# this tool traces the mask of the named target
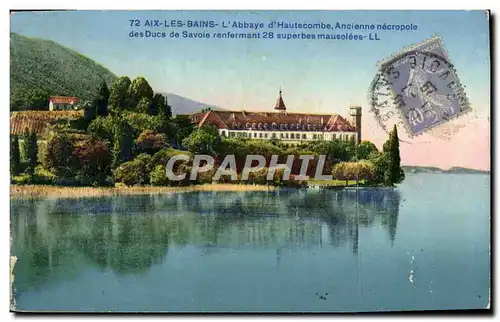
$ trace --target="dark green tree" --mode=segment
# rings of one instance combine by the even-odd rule
[[[198,154],[207,154],[215,156],[218,155],[219,147],[220,149],[221,138],[216,127],[212,126],[203,126],[192,133],[186,138],[182,142],[183,145],[188,148],[189,151]]]
[[[153,91],[151,87],[144,77],[136,77],[130,85],[128,92],[131,100],[131,104],[135,107],[140,102],[142,98],[145,98],[152,102],[153,98]]]
[[[122,163],[128,161],[132,159],[133,143],[133,131],[130,125],[121,117],[116,117],[115,126],[113,137],[113,154],[112,152],[113,160],[112,167],[114,168],[118,167]]]
[[[368,159],[368,156],[373,152],[378,152],[378,150],[377,148],[372,142],[368,141],[364,141],[357,145],[357,156],[359,160],[366,159]]]
[[[35,89],[27,93],[23,109],[26,110],[48,110],[49,100],[49,94],[46,92],[42,90]]]
[[[130,104],[129,89],[131,82],[129,78],[125,76],[119,78],[111,85],[109,97],[109,102],[108,100],[110,111],[115,115],[124,110],[131,107]]]
[[[19,142],[18,137],[17,135],[13,135],[11,136],[10,149],[10,166],[11,176],[19,175],[20,171],[20,157]]]
[[[137,105],[136,110],[141,113],[150,114],[152,105],[152,101],[148,98],[144,97],[140,99]]]
[[[24,155],[26,159],[26,172],[28,175],[33,176],[35,171],[35,168],[38,163],[38,150],[36,132],[32,131],[24,135],[23,140],[24,140],[23,149]]]
[[[151,115],[158,115],[159,111],[165,112],[166,103],[166,99],[162,94],[156,93],[153,98],[151,106],[149,113]]]
[[[388,160],[388,165],[385,174],[385,185],[391,185],[402,182],[405,177],[404,172],[401,167],[400,153],[399,148],[399,140],[396,125],[394,125],[393,129],[390,133],[388,141],[384,142],[383,151],[387,156]]]
[[[100,116],[107,116],[108,114],[108,103],[109,105],[110,92],[108,88],[107,84],[104,80],[100,85],[95,102],[96,104],[96,114]]]

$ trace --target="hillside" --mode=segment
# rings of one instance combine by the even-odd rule
[[[90,59],[70,49],[48,40],[27,37],[13,33],[11,33],[10,53],[11,109],[21,109],[26,108],[32,94],[36,90],[44,92],[48,95],[59,95],[76,96],[84,100],[90,99],[95,92],[99,84],[104,80],[109,84],[113,82],[116,76],[104,67]]]

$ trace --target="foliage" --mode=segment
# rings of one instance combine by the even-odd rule
[[[396,125],[394,125],[393,129],[390,133],[389,138],[384,144],[383,149],[384,153],[386,153],[388,157],[388,165],[385,174],[384,180],[386,185],[391,185],[402,182],[405,177],[403,169],[401,167],[399,146],[399,142]]]
[[[167,114],[169,115],[164,115],[169,119],[171,116],[171,112],[168,113],[166,110],[167,103],[166,99],[162,94],[156,93],[153,97],[151,106],[149,111],[147,112],[151,115],[157,115],[161,112],[163,114]]]
[[[133,135],[131,126],[124,119],[120,117],[116,117],[114,122],[113,143],[113,159],[112,167],[115,168],[122,163],[131,160],[133,155],[132,153],[133,145]]]
[[[183,140],[189,136],[195,130],[195,126],[191,122],[188,116],[182,115],[178,115],[174,118],[170,120],[165,118],[165,114],[160,113],[159,116],[162,126],[162,132],[166,133],[171,140],[173,146],[177,147],[181,147]]]
[[[120,77],[111,85],[110,89],[109,102],[108,100],[110,112],[117,116],[121,112],[130,107],[131,101],[129,94],[129,89],[131,82],[129,78],[125,76]]]
[[[357,184],[361,180],[371,180],[374,176],[376,171],[375,166],[372,162],[364,160],[360,161],[354,162],[341,162],[336,164],[332,172],[334,178],[340,180],[345,180],[347,185],[349,180],[356,180]]]
[[[150,103],[153,98],[153,91],[151,87],[144,77],[136,77],[129,86],[128,90],[128,94],[130,98],[130,104],[135,107],[143,98]],[[148,112],[148,108],[142,112],[146,113]]]
[[[219,147],[221,140],[220,136],[216,127],[212,126],[203,126],[192,133],[186,138],[182,142],[183,145],[188,148],[189,151],[195,154],[208,154],[214,156],[218,155]]]
[[[42,162],[43,167],[51,172],[56,176],[64,178],[74,176],[73,172],[76,167],[77,161],[73,155],[74,145],[74,140],[72,139],[70,134],[64,133],[58,133],[52,132],[47,141],[43,155]]]
[[[151,99],[145,97],[141,97],[143,98],[140,98],[137,104],[136,109],[137,112],[147,114],[151,114],[150,111],[152,106],[152,102]]]
[[[152,157],[147,154],[141,154],[134,159],[134,160],[122,163],[120,166],[115,169],[114,174],[114,178],[115,182],[120,182],[126,185],[144,185],[149,183],[149,179],[151,170],[151,165]]]
[[[156,165],[153,170],[150,174],[150,184],[154,186],[164,186],[169,184],[169,181],[166,175],[166,170],[165,166],[160,165]]]
[[[131,126],[133,132],[133,136],[136,137],[140,135],[143,132],[147,130],[151,130],[156,132],[160,132],[161,126],[158,117],[152,116],[144,113],[140,113],[130,112],[127,111],[122,114],[123,119]]]
[[[11,176],[17,176],[21,171],[20,153],[18,136],[17,135],[13,135],[11,136],[10,145],[10,168]]]
[[[95,89],[103,80],[111,83],[116,77],[110,71],[88,58],[74,51],[60,45],[52,41],[26,37],[15,33],[10,33],[10,70],[11,110],[40,109],[42,105],[34,102],[42,102],[33,98],[37,97],[43,97],[33,92],[44,93],[43,108],[48,109],[48,95],[76,96],[82,101],[91,100]]]
[[[108,114],[108,108],[110,93],[106,82],[104,80],[100,85],[98,91],[95,101],[96,114],[100,116],[107,116]]]
[[[371,180],[371,182],[378,184],[383,184],[385,180],[385,174],[386,170],[388,167],[388,157],[386,153],[382,152],[373,152],[369,154],[368,159],[369,160],[373,163],[375,168],[375,172]]]
[[[166,135],[162,133],[158,133],[151,130],[144,130],[135,141],[135,149],[138,153],[142,153],[153,154],[157,152],[162,149],[166,148],[168,146],[167,139]]]
[[[359,160],[366,159],[368,159],[368,156],[373,152],[378,152],[378,150],[374,144],[372,142],[368,141],[362,141],[357,147],[357,156]]]
[[[105,117],[99,116],[89,124],[88,129],[87,129],[89,133],[94,134],[99,137],[107,140],[111,143],[113,139],[114,127],[115,118],[111,117]]]
[[[36,132],[32,131],[23,136],[23,144],[22,144],[24,155],[26,159],[26,173],[31,176],[34,174],[35,168],[38,163],[38,150]]]
[[[80,183],[84,184],[101,185],[105,183],[107,177],[110,173],[111,156],[106,142],[93,137],[89,137],[75,142],[74,145],[73,155],[76,159],[77,168],[72,170],[72,172]]]
[[[17,92],[12,94],[11,103],[11,110],[48,110],[49,104],[49,94],[47,91],[39,89],[27,89],[22,92]]]
[[[167,163],[170,158],[176,155],[183,154],[190,154],[185,151],[177,150],[170,148],[166,148],[161,150],[154,154],[152,158],[152,162],[154,166],[161,165],[163,165],[164,170]]]

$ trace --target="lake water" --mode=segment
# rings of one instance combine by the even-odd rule
[[[43,311],[150,311],[241,312],[249,311],[274,312],[322,312],[485,308],[489,302],[490,264],[490,175],[408,174],[406,181],[396,189],[369,189],[358,191],[308,190],[282,190],[278,192],[203,192],[149,196],[127,196],[70,200],[54,199],[38,201],[11,200],[12,253],[19,258],[15,267],[14,295],[17,309]]]

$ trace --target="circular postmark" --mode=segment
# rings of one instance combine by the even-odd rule
[[[377,122],[386,132],[394,125],[398,127],[404,127],[410,137],[420,134],[439,125],[443,124],[470,110],[470,106],[453,64],[441,55],[433,52],[422,50],[409,50],[381,64],[370,86],[369,93],[370,110],[374,115]]]

